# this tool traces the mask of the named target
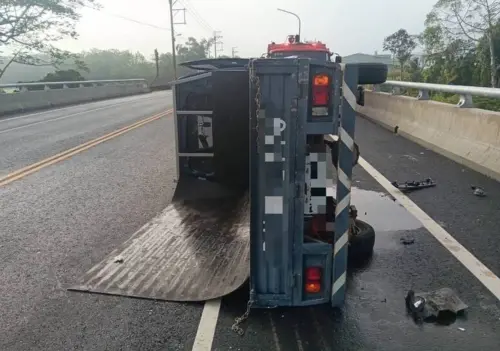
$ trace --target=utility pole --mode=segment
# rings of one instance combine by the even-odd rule
[[[172,53],[172,62],[173,66],[174,80],[178,79],[177,78],[177,72],[176,53],[175,34],[174,25],[179,24],[186,24],[185,13],[186,9],[185,8],[179,9],[174,9],[173,6],[174,6],[176,1],[174,0],[169,0],[170,10],[170,17],[171,31]],[[174,15],[178,12],[183,12],[184,17],[182,22],[175,23],[174,20]]]
[[[236,56],[237,52],[237,47],[232,47],[232,57],[234,58]]]
[[[157,49],[155,49],[154,52],[155,61],[156,65],[156,75],[155,80],[158,79],[159,75],[159,54]]]
[[[213,35],[214,43],[214,58],[217,58],[217,51],[219,43],[221,45],[220,49],[222,52],[223,48],[222,49],[223,42],[221,41],[222,37],[220,34],[220,31],[214,31]]]

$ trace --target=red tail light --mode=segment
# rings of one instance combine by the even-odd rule
[[[320,107],[329,105],[330,95],[330,79],[328,75],[323,74],[319,74],[313,77],[312,94],[312,101],[313,107]]]
[[[308,293],[319,293],[321,290],[321,268],[319,267],[308,267],[305,271],[305,291]]]

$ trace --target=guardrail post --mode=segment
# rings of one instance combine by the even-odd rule
[[[428,100],[430,99],[429,95],[429,91],[428,90],[420,89],[417,98],[419,100]]]
[[[391,89],[391,94],[394,95],[401,95],[401,88],[396,86],[392,86]]]
[[[460,99],[457,105],[460,108],[473,108],[474,106],[473,102],[472,95],[468,94],[462,94],[461,96],[460,94]]]
[[[50,86],[48,85],[44,85],[44,90],[51,90]]]

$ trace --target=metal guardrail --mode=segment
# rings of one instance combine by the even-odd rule
[[[456,107],[465,108],[470,108],[474,107],[472,96],[479,96],[500,99],[500,88],[479,87],[438,84],[397,81],[387,81],[381,85],[392,87],[392,94],[397,94],[397,88],[417,89],[419,93],[417,97],[418,100],[430,100],[429,93],[431,91],[456,94],[460,96],[460,99]],[[380,86],[374,86],[373,91],[380,91]]]
[[[146,87],[148,84],[146,79],[120,79],[118,80],[99,80],[77,81],[44,82],[17,83],[0,84],[0,89],[7,88],[18,88],[20,92],[25,92],[29,91],[27,87],[39,86],[43,86],[45,90],[55,89],[53,87],[56,89],[61,89],[60,87],[62,84],[62,89],[71,89],[70,85],[78,85],[79,88],[84,87],[87,85],[97,86],[102,85],[131,84],[129,83],[143,83]]]

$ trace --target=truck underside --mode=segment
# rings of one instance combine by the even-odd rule
[[[243,193],[230,196],[214,198],[212,194],[208,194],[210,198],[200,198],[194,199],[193,192],[206,191],[206,185],[200,180],[181,180],[173,201],[162,213],[139,230],[129,239],[83,276],[83,284],[70,288],[75,290],[106,294],[171,301],[203,301],[224,296],[239,288],[249,278],[249,198]],[[183,200],[183,195],[187,195],[191,200]]]
[[[86,273],[79,284],[70,290],[172,301],[203,301],[224,296],[240,288],[251,275],[251,285],[256,305],[304,305],[327,302],[332,299],[336,276],[345,277],[334,265],[334,243],[344,239],[334,233],[333,225],[347,233],[347,217],[342,217],[343,224],[335,223],[337,201],[327,191],[333,184],[333,176],[337,165],[341,166],[340,177],[350,176],[354,150],[340,149],[335,142],[324,142],[324,134],[337,134],[340,101],[336,101],[323,119],[313,120],[306,116],[307,94],[300,87],[298,67],[305,70],[304,61],[266,60],[277,61],[276,66],[261,65],[262,83],[258,92],[249,75],[248,60],[206,60],[203,65],[216,66],[180,79],[175,83],[174,94],[177,164],[177,183],[172,202],[163,212],[139,230],[129,239]],[[307,277],[302,271],[321,266],[319,289],[311,284],[311,290],[303,289]],[[340,100],[340,76],[335,76],[337,86],[330,96]],[[330,71],[339,74],[339,65],[331,63]],[[336,194],[348,195],[349,190],[342,187]],[[262,107],[255,97],[262,94]],[[299,94],[303,101],[293,104]]]

